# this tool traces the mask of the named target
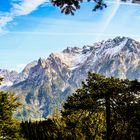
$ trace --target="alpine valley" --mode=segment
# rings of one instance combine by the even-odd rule
[[[116,37],[116,38],[96,43],[90,46],[84,46],[83,48],[73,47],[74,48],[69,47],[59,53],[53,53],[46,59],[39,59],[38,61],[34,61],[30,63],[25,67],[21,73],[16,73],[18,72],[5,70],[0,69],[0,76],[4,77],[3,85],[1,85],[1,89],[13,91],[20,99],[23,105],[21,109],[17,111],[16,117],[23,119],[24,118],[28,119],[31,118],[37,119],[40,118],[45,118],[52,114],[56,108],[60,110],[62,109],[62,105],[65,100],[78,88],[80,88],[82,81],[86,79],[88,72],[92,72],[99,73],[106,76],[110,76],[117,77],[123,79],[127,78],[130,79],[136,79],[140,80],[140,43],[130,38],[126,37]]]

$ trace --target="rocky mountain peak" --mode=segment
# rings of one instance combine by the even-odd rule
[[[19,73],[16,79],[15,81],[14,79],[14,84],[17,84],[27,79],[29,75],[31,68],[37,65],[37,61],[35,60],[36,61],[31,62],[25,66],[25,68],[21,71],[23,72]]]
[[[45,68],[46,62],[46,60],[45,59],[39,58],[38,61],[37,65],[42,67]]]
[[[81,82],[86,78],[89,71],[102,74],[109,77],[110,76],[116,77],[124,79],[126,78],[131,79],[136,79],[140,80],[140,43],[130,38],[126,37],[115,37],[117,38],[106,40],[108,41],[102,41],[89,46],[87,45],[82,48],[74,47],[68,47],[61,52],[57,53],[52,53],[46,60],[41,58],[37,61],[35,61],[27,65],[24,69],[18,76],[18,82],[14,82],[14,85],[10,88],[17,93],[22,96],[22,101],[24,101],[25,106],[29,106],[34,112],[38,112],[34,115],[37,116],[39,111],[39,115],[43,117],[47,117],[47,115],[53,112],[53,108],[57,106],[57,107],[61,108],[61,104],[68,96],[72,94],[73,91],[81,86]],[[30,113],[34,116],[30,110],[27,114]]]
[[[78,53],[83,49],[76,47],[68,47],[61,52],[63,53],[70,53],[68,54],[73,53]]]
[[[117,38],[107,40],[107,41],[100,43],[97,45],[97,44],[95,45],[99,47],[96,47],[97,51],[96,51],[98,55],[106,55],[112,57],[113,57],[120,54],[121,53],[127,53],[123,55],[125,55],[129,53],[129,52],[133,52],[134,50],[134,48],[139,48],[140,44],[139,46],[139,43],[132,39],[127,37],[115,37]]]
[[[123,40],[128,39],[130,38],[126,37],[116,36],[118,37],[116,37],[113,39],[111,40],[114,41],[116,43],[122,42]]]

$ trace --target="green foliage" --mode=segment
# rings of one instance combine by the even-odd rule
[[[62,13],[74,15],[74,12],[78,9],[80,9],[80,4],[84,1],[82,0],[51,0],[51,3],[55,6],[59,7],[60,8]],[[93,1],[95,5],[94,9],[92,10],[95,11],[98,9],[102,10],[105,6],[106,9],[107,5],[102,1],[104,0],[87,0],[87,2]]]
[[[138,131],[140,130],[140,124],[139,126],[140,121],[138,121],[139,117],[140,102],[139,101],[140,93],[139,95],[140,87],[140,83],[136,80],[133,81],[116,79],[112,77],[111,78],[107,78],[94,73],[89,73],[87,80],[83,84],[82,88],[77,90],[75,94],[72,95],[74,96],[69,97],[67,101],[64,106],[64,111],[62,112],[62,116],[67,118],[70,117],[74,112],[76,116],[78,110],[92,112],[93,114],[97,113],[102,114],[102,116],[106,121],[107,122],[101,125],[107,126],[105,131],[100,129],[100,133],[98,134],[97,132],[96,137],[100,135],[101,133],[104,134],[104,137],[110,137],[107,139],[135,139],[140,135]],[[99,117],[97,117],[95,120],[98,121]],[[93,138],[97,139],[99,138],[92,137],[93,140]],[[85,123],[87,123],[86,120]]]
[[[0,139],[4,139],[9,140],[17,139],[19,138],[19,134],[20,124],[19,122],[13,119],[13,113],[20,104],[17,101],[18,98],[13,95],[15,94],[9,93],[5,93],[7,92],[0,91]]]
[[[21,123],[21,133],[24,134],[24,138],[28,140],[55,140],[59,139],[58,140],[62,139],[62,132],[64,127],[60,127],[63,126],[61,121],[60,123],[60,119],[49,119],[45,121],[34,121],[36,122],[26,121]],[[61,122],[61,126],[60,124]]]
[[[80,9],[80,7],[81,3],[86,2],[92,2],[93,4],[93,11],[100,10],[101,10],[107,7],[106,1],[105,3],[104,0],[85,0],[87,1],[81,0],[51,0],[51,3],[55,6],[59,7],[61,10],[61,12],[66,14],[67,15],[69,14],[74,15],[75,11],[79,9]],[[135,2],[135,0],[133,0],[132,3],[139,3],[138,0]],[[123,2],[128,2],[128,0],[120,0]]]
[[[83,110],[78,110],[80,111],[76,111],[66,117],[62,117],[62,118],[66,124],[65,131],[66,131],[65,135],[65,139],[87,140],[88,138],[89,140],[96,139],[103,139],[104,137],[105,127],[105,123],[104,114],[103,114],[99,112],[91,112]]]

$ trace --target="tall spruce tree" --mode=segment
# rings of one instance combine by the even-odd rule
[[[112,77],[110,78],[93,73],[89,73],[87,80],[82,84],[82,88],[77,90],[75,94],[72,95],[74,96],[69,97],[67,101],[64,105],[64,111],[62,112],[62,116],[69,119],[66,121],[70,120],[70,123],[67,123],[67,126],[75,128],[79,122],[78,113],[76,116],[76,114],[78,110],[82,112],[86,111],[92,113],[87,113],[90,114],[103,114],[103,118],[106,120],[104,125],[106,126],[105,133],[103,132],[105,131],[99,132],[98,131],[98,135],[94,133],[94,136],[90,139],[98,139],[97,136],[99,137],[100,134],[104,134],[104,136],[101,136],[108,140],[113,139],[137,139],[140,135],[139,131],[140,121],[138,120],[140,116],[139,109],[140,111],[140,83],[136,80],[133,81],[116,79]],[[75,114],[75,119],[77,122],[75,121],[73,124],[72,119],[73,114]],[[99,119],[101,118],[97,117],[97,121],[101,120]],[[84,121],[83,120],[83,124],[88,122]]]

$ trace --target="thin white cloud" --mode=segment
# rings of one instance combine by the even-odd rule
[[[3,31],[3,29],[7,24],[8,23],[13,20],[12,16],[10,15],[1,15],[0,18],[0,33],[4,32]]]
[[[18,0],[13,0],[12,2],[12,6],[10,12],[8,13],[4,13],[0,14],[0,33],[2,33],[4,28],[9,22],[13,21],[14,18],[18,16],[27,15],[33,12],[34,11],[40,6],[44,4],[47,4],[45,3],[49,1],[47,0],[20,0],[16,1]]]
[[[13,32],[6,32],[10,34],[26,35],[40,35],[38,36],[43,35],[44,37],[44,35],[48,36],[49,34],[49,36],[54,35],[52,36],[57,35],[55,36],[59,35],[57,36],[63,35],[61,36],[65,35],[63,36],[68,35],[72,36],[75,35],[75,36],[78,35],[76,36],[83,35],[81,36],[86,35],[91,36],[95,35],[96,36],[101,34],[97,32],[92,33],[90,32],[69,32],[71,33],[65,32],[15,32],[11,31]],[[103,36],[116,36],[116,34],[105,34],[107,33],[103,34]],[[124,36],[120,34],[118,34],[121,36]]]
[[[49,0],[23,0],[23,1],[17,4],[18,3],[13,3],[12,13],[16,16],[26,15],[29,14],[35,10],[40,6],[48,1]]]
[[[17,64],[17,68],[20,69],[21,69],[25,68],[26,64]]]
[[[121,0],[116,0],[116,2],[115,6],[113,10],[107,19],[107,20],[103,28],[101,33],[97,36],[96,40],[99,40],[102,36],[109,25],[112,20],[116,14],[116,13],[118,10],[121,4]]]

